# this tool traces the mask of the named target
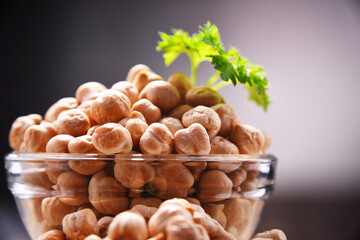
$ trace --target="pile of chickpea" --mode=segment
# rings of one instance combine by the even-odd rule
[[[99,160],[69,159],[65,164],[60,161],[45,161],[43,170],[23,172],[21,179],[26,183],[49,190],[56,189],[56,195],[32,201],[32,208],[37,209],[37,218],[42,224],[45,233],[36,239],[40,240],[61,239],[76,240],[80,239],[93,240],[142,239],[147,240],[238,239],[248,223],[248,216],[258,202],[237,197],[240,191],[251,190],[256,184],[257,171],[237,163],[223,165],[219,162],[181,162],[168,160],[165,164],[159,164],[149,161],[138,161],[124,160],[122,154],[140,153],[157,155],[174,153],[193,155],[222,154],[264,154],[271,141],[269,135],[251,126],[241,124],[234,111],[217,92],[204,86],[193,87],[189,79],[185,74],[175,73],[166,81],[145,65],[139,64],[131,68],[125,81],[118,82],[109,89],[97,82],[89,82],[82,85],[77,89],[75,96],[61,99],[51,106],[46,113],[44,119],[36,113],[17,118],[13,124],[9,136],[9,142],[13,150],[20,152],[36,152],[86,154],[91,153],[116,154],[110,167],[108,162]],[[254,236],[253,240],[270,239],[287,239],[280,230],[272,230]]]

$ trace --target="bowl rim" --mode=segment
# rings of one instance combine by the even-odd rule
[[[198,155],[176,154],[143,154],[139,153],[119,154],[84,154],[62,153],[46,153],[42,152],[38,153],[24,152],[14,152],[16,151],[8,153],[5,157],[6,161],[55,161],[86,160],[90,160],[97,161],[95,160],[109,161],[120,160],[143,161],[165,161],[167,160],[185,162],[193,161],[222,162],[242,162],[263,163],[276,164],[278,159],[273,155],[269,154],[264,155],[258,154],[220,154]]]

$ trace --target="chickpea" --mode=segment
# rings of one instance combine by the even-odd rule
[[[45,221],[49,224],[53,226],[61,226],[64,216],[74,211],[74,208],[60,201],[58,197],[49,197],[43,199],[41,205],[41,211]]]
[[[245,170],[241,168],[237,170],[232,172],[229,174],[228,175],[233,184],[234,188],[235,186],[239,186],[246,180],[247,174],[246,170]]]
[[[105,161],[97,160],[86,160],[83,159],[79,160],[69,160],[69,162],[68,163],[70,168],[77,173],[84,175],[91,175],[100,170],[104,168],[107,164]]]
[[[185,96],[188,91],[193,87],[193,85],[187,75],[186,75],[182,73],[175,73],[171,75],[168,80],[169,83],[176,87],[180,95],[180,103],[184,103],[185,101]]]
[[[210,138],[211,139],[218,134],[219,130],[220,130],[221,122],[219,115],[212,109],[204,106],[198,106],[193,109],[190,110],[184,114],[182,118],[182,122],[185,127],[189,127],[190,125],[194,123],[198,123],[202,125],[206,130]]]
[[[47,167],[46,169],[46,173],[48,177],[51,182],[52,183],[56,185],[57,184],[57,180],[60,174],[67,170],[68,170],[70,169],[62,170],[64,169],[53,168]],[[68,167],[66,163],[63,164],[66,164],[67,169]]]
[[[64,172],[59,175],[57,182],[57,193],[61,201],[68,205],[77,206],[88,202],[88,185],[89,181],[88,177],[79,174],[72,171],[67,171],[69,172]]]
[[[33,168],[35,169],[23,170],[22,169],[21,175],[21,179],[23,182],[33,186],[41,188],[44,190],[52,190],[52,183],[49,179],[45,169],[41,168]]]
[[[238,148],[240,154],[255,154],[260,152],[263,148],[265,140],[265,138],[262,132],[253,127],[249,125],[246,125],[236,124],[234,129],[230,136],[229,140],[235,144]]]
[[[154,236],[153,236],[147,240],[165,240],[165,236],[164,233],[160,232],[162,233],[159,233]]]
[[[57,132],[60,134],[66,134],[71,135],[75,137],[80,136],[86,134],[88,130],[91,126],[90,121],[87,115],[82,111],[78,109],[70,109],[72,110],[67,110],[60,113],[55,124]]]
[[[179,240],[183,239],[194,240],[210,240],[210,239],[205,229],[201,225],[194,223],[191,219],[191,221],[181,216],[180,216],[172,218],[167,224],[166,227],[166,233],[167,239],[172,240]]]
[[[150,182],[154,179],[155,175],[155,168],[148,163],[143,161],[138,161],[126,160],[118,159],[120,160],[115,159],[114,174],[115,178],[123,185],[127,188],[133,189],[137,189],[142,188],[146,184]]]
[[[51,138],[48,142],[46,146],[46,152],[51,153],[68,153],[68,145],[69,141],[73,139],[74,137],[70,135],[66,134],[60,134]]]
[[[131,135],[133,145],[133,149],[138,149],[139,147],[139,142],[141,137],[144,133],[148,127],[148,125],[146,122],[146,120],[142,120],[141,118],[129,118],[123,126],[128,130]],[[139,113],[139,114],[143,115],[140,113]]]
[[[60,113],[66,110],[74,109],[78,107],[79,104],[78,103],[77,99],[72,97],[67,97],[59,100],[50,107],[45,114],[45,121],[52,122],[54,122],[57,118]]]
[[[88,236],[92,234],[98,235],[99,231],[99,228],[97,224],[97,219],[94,213],[91,209],[83,209],[76,212],[69,214],[65,216],[62,222],[63,228],[64,233],[65,233],[69,240],[82,240],[86,238]]]
[[[125,239],[131,239],[146,240],[148,236],[148,232],[146,222],[143,216],[140,215],[140,214],[129,211],[120,213],[116,216],[110,225],[108,231],[108,236],[110,240]]]
[[[209,162],[207,165],[207,169],[214,170],[220,170],[225,173],[229,173],[234,171],[238,169],[242,164],[241,162],[230,162],[216,161],[212,161],[214,162]]]
[[[94,120],[100,124],[103,124],[111,122],[117,123],[122,119],[130,116],[131,103],[128,97],[124,94],[118,91],[109,89],[103,92],[97,97],[91,105],[90,110],[92,116]]]
[[[85,102],[85,101],[89,100],[93,100],[97,98],[100,94],[102,92],[106,90],[107,89],[103,84],[96,82],[89,82],[82,84],[77,90],[75,96],[79,103]]]
[[[128,120],[133,119],[137,119],[141,120],[146,123],[146,120],[143,114],[137,111],[132,111],[129,117],[127,118],[122,119],[119,123],[120,124],[125,127],[126,124]]]
[[[189,197],[184,199],[187,200],[189,203],[201,206],[201,204],[199,200],[195,198]]]
[[[251,204],[249,200],[245,199],[237,198],[233,198],[235,199],[229,199],[225,201],[224,202],[225,207],[224,208],[224,213],[227,219],[227,225],[225,229],[236,236],[241,235],[241,234],[247,226],[247,224],[249,220],[251,209]]]
[[[167,111],[173,108],[179,104],[180,100],[180,95],[177,89],[171,84],[167,82],[163,81],[152,81],[146,85],[140,93],[139,97],[140,99],[145,98],[147,99],[162,110],[163,111]]]
[[[136,64],[138,65],[134,65],[129,71],[127,75],[126,80],[127,81],[131,83],[134,81],[134,77],[141,71],[143,70],[150,71],[152,70],[147,66],[143,64]]]
[[[96,149],[103,153],[107,154],[122,153],[127,153],[131,152],[133,146],[131,136],[128,130],[119,124],[111,123],[107,123],[97,128],[92,136],[92,141]]]
[[[133,106],[132,107],[132,111],[137,111],[139,112],[145,117],[147,124],[151,124],[161,119],[161,110],[147,99],[140,99],[139,101],[135,102]]]
[[[86,135],[88,135],[92,136],[97,128],[101,126],[102,125],[95,125],[93,126],[88,130]]]
[[[210,215],[213,219],[217,220],[220,225],[224,228],[226,227],[227,220],[225,215],[224,212],[224,204],[218,204],[208,203],[204,205],[204,209],[206,213]]]
[[[128,198],[126,197],[127,189],[125,188],[112,177],[106,175],[104,171],[100,171],[93,175],[90,181],[89,186],[89,199],[91,203],[95,208],[95,209],[104,214],[108,214],[115,215],[127,209],[129,204]]]
[[[192,221],[193,217],[192,218],[192,213],[181,206],[179,205],[169,204],[171,205],[163,205],[165,206],[159,208],[157,212],[151,217],[148,223],[148,228],[151,236],[152,235],[153,236],[159,233],[165,233],[167,223],[173,218],[179,216],[181,216],[186,219],[190,221]]]
[[[102,238],[94,234],[90,234],[92,235],[88,235],[84,240],[102,240]]]
[[[137,88],[131,83],[127,81],[119,81],[112,86],[111,89],[116,90],[126,95],[129,99],[132,106],[139,98],[139,92]]]
[[[283,231],[282,231],[278,229],[271,229],[273,230],[262,232],[263,233],[258,233],[251,239],[254,240],[287,240],[287,238]]]
[[[205,213],[204,209],[200,206],[193,204],[192,205],[194,210],[194,214],[193,218],[195,222],[203,226],[207,232],[210,238],[210,239],[219,240],[236,240],[237,238],[231,234],[225,231],[223,227],[214,219],[209,216],[209,215]]]
[[[13,123],[9,134],[9,143],[12,149],[16,151],[18,151],[22,142],[26,131],[30,126],[34,125],[38,125],[42,121],[42,117],[40,115],[36,114],[30,114],[30,115],[18,117]]]
[[[265,154],[266,154],[267,149],[270,147],[271,143],[272,139],[271,141],[271,136],[266,132],[263,131],[262,133],[263,133],[265,141],[264,142],[263,148],[262,149],[262,153]]]
[[[163,78],[160,76],[151,71],[147,70],[141,70],[134,76],[132,84],[138,89],[139,93],[140,92],[144,89],[146,85],[153,81],[163,81]]]
[[[236,145],[232,143],[224,138],[220,136],[216,136],[210,140],[211,148],[210,154],[239,154],[239,151]]]
[[[141,137],[139,143],[140,148],[143,154],[169,154],[173,151],[174,141],[173,136],[169,129],[164,125],[159,123],[152,123],[146,130]]]
[[[98,222],[99,230],[99,236],[101,237],[105,237],[107,234],[109,225],[110,225],[113,220],[113,217],[107,216],[102,217]]]
[[[173,135],[179,130],[184,128],[180,120],[176,118],[170,117],[165,117],[160,120],[160,123],[166,126],[170,131]]]
[[[162,203],[159,207],[160,208],[161,208],[168,205],[175,205],[180,206],[185,209],[189,211],[192,215],[194,211],[191,203],[184,199],[180,198],[173,198],[168,200],[167,200]]]
[[[210,145],[209,135],[207,134],[206,130],[200,123],[195,123],[191,125],[186,129],[181,129],[177,131],[174,135],[174,139],[175,149],[177,153],[182,154],[209,154],[211,148]]]
[[[240,121],[234,110],[228,105],[223,103],[221,103],[211,107],[212,109],[216,111],[219,116],[221,120],[221,125],[219,133],[219,135],[225,137],[229,136],[235,125],[240,122]]]
[[[91,106],[94,101],[95,100],[88,100],[86,101],[81,103],[77,108],[78,109],[84,112],[88,117],[90,121],[91,126],[97,125],[97,123],[93,118],[91,114]]]
[[[220,103],[224,103],[224,100],[218,92],[209,87],[203,86],[199,86],[191,89],[187,92],[185,96],[185,103],[193,106],[197,106],[201,105],[209,107]]]
[[[163,201],[159,198],[154,197],[150,197],[148,198],[134,198],[131,200],[130,207],[131,208],[137,205],[143,205],[149,207],[153,207],[158,208]]]
[[[192,175],[188,169],[184,165],[180,163],[169,163],[164,165],[160,166],[156,169],[156,174],[153,182],[154,186],[158,189],[158,193],[157,193],[160,198],[166,199],[176,197],[187,197],[187,191],[192,187],[194,183],[194,179]]]
[[[23,152],[45,152],[46,150],[46,146],[49,140],[57,134],[56,130],[55,129],[51,123],[45,122],[43,122],[39,125],[33,125],[27,128],[25,132],[24,137],[19,150]]]
[[[184,113],[185,113],[193,108],[192,106],[187,104],[182,104],[184,105],[179,105],[169,112],[167,115],[169,117],[177,118],[177,119],[181,120]]]
[[[232,190],[232,182],[225,173],[219,170],[212,170],[205,172],[201,177],[199,182],[198,199],[202,202],[211,202],[220,201],[229,198],[231,194]]]
[[[66,240],[66,236],[65,235],[62,231],[58,230],[51,230],[41,235],[36,239],[38,240]]]
[[[151,217],[158,209],[155,207],[150,207],[142,205],[134,205],[136,206],[132,207],[130,211],[135,212],[143,216],[146,222],[148,222]]]

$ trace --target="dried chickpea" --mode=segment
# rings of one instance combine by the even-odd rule
[[[33,168],[35,169],[23,170],[22,169],[21,176],[21,180],[25,183],[34,186],[39,187],[44,189],[42,190],[52,190],[52,183],[49,179],[45,169],[41,168]]]
[[[187,75],[186,75],[182,73],[175,73],[171,75],[167,81],[171,84],[176,87],[180,95],[180,103],[184,103],[185,101],[185,96],[188,90],[190,90],[193,86],[193,85]]]
[[[58,230],[51,230],[41,235],[36,239],[38,240],[66,240],[66,236],[65,235],[62,231]]]
[[[90,121],[91,125],[92,126],[97,125],[97,123],[93,118],[91,114],[91,106],[94,101],[95,100],[88,100],[83,102],[76,108],[84,112],[88,117]]]
[[[241,233],[247,226],[248,220],[249,222],[251,207],[251,203],[249,200],[245,199],[237,198],[233,198],[235,199],[229,199],[225,201],[224,202],[225,207],[224,208],[224,213],[227,219],[226,231],[230,232],[236,236],[241,235]]]
[[[123,126],[128,130],[131,135],[133,145],[133,149],[138,149],[139,145],[139,142],[141,137],[144,133],[148,127],[148,125],[146,122],[145,117],[143,121],[141,118],[131,118],[124,121],[119,121],[121,122],[125,122],[125,124]],[[142,117],[142,115],[140,112],[139,115],[140,113]]]
[[[262,132],[253,127],[249,125],[246,125],[236,124],[233,131],[231,133],[230,138],[229,140],[235,144],[238,148],[240,154],[255,154],[260,152],[263,148],[265,140],[265,138]]]
[[[50,197],[43,199],[41,205],[41,209],[42,215],[44,219],[49,225],[54,226],[61,226],[64,216],[74,211],[74,208],[60,201],[58,197]]]
[[[132,107],[132,111],[137,111],[139,112],[145,117],[147,124],[151,124],[161,119],[161,110],[147,99],[140,99],[140,100],[134,103]]]
[[[148,232],[146,222],[143,216],[140,215],[140,214],[129,211],[127,211],[119,214],[115,217],[109,227],[108,232],[108,236],[110,240],[127,239],[146,240],[148,236]]]
[[[65,171],[70,170],[68,169],[64,170],[62,169],[47,167],[46,169],[46,173],[49,179],[52,183],[56,185],[57,184],[57,180],[60,174],[64,172]],[[65,164],[67,165],[66,162]]]
[[[104,214],[108,214],[115,215],[123,211],[128,209],[129,201],[127,197],[126,198],[127,189],[125,188],[118,182],[113,177],[107,176],[104,171],[100,171],[93,175],[90,181],[89,186],[89,199],[91,203],[95,208],[95,209]]]
[[[229,177],[232,182],[234,187],[239,186],[245,181],[247,177],[247,171],[241,168],[228,174]]]
[[[163,201],[159,198],[154,197],[151,197],[147,198],[134,198],[132,199],[130,204],[130,208],[134,207],[136,205],[143,205],[149,207],[153,207],[158,208]]]
[[[177,119],[181,120],[184,113],[185,113],[193,108],[192,106],[187,104],[182,104],[184,105],[179,105],[169,112],[167,115],[169,117],[177,118]]]
[[[190,110],[184,114],[182,118],[182,122],[185,127],[189,127],[190,125],[194,123],[198,123],[202,125],[206,130],[210,138],[211,139],[218,134],[219,131],[221,126],[221,120],[218,114],[212,109],[208,107],[202,106],[198,106],[193,109]]]
[[[71,135],[75,137],[80,136],[86,134],[88,130],[91,126],[90,121],[87,115],[82,111],[78,109],[69,109],[71,110],[66,110],[60,113],[55,123],[56,129],[59,134],[66,134]]]
[[[166,126],[170,131],[173,135],[179,130],[184,128],[184,127],[179,119],[171,117],[165,117],[160,120],[160,123]]]
[[[68,148],[68,144],[70,141],[70,140],[74,139],[74,137],[70,135],[66,134],[60,134],[55,136],[50,139],[46,146],[46,152],[51,153],[67,153],[69,152]]]
[[[89,82],[82,84],[77,90],[75,96],[79,103],[85,102],[85,101],[89,100],[93,100],[97,98],[100,94],[102,92],[106,90],[107,89],[103,84],[96,82]]]
[[[102,238],[94,234],[90,234],[92,235],[88,235],[84,240],[102,240]]]
[[[207,165],[207,169],[214,170],[220,170],[225,173],[229,173],[234,171],[238,169],[242,164],[241,162],[224,162],[220,160],[221,161],[217,161],[209,162]]]
[[[263,131],[262,133],[263,133],[265,141],[264,142],[263,148],[262,149],[262,153],[265,154],[266,154],[267,149],[270,147],[271,143],[271,137],[268,133]]]
[[[139,92],[137,88],[131,83],[127,81],[119,81],[112,86],[111,89],[116,90],[126,95],[129,99],[131,103],[131,105],[135,103],[138,100],[139,96]]]
[[[57,180],[57,193],[61,201],[68,205],[75,205],[75,206],[87,203],[88,201],[88,188],[89,178],[85,176],[79,174],[72,171],[67,171],[69,172],[64,172],[60,174]]]
[[[201,204],[199,200],[195,198],[189,197],[184,199],[187,200],[189,203],[201,206]]]
[[[59,114],[63,111],[77,108],[79,104],[78,103],[77,99],[72,97],[67,97],[59,100],[50,107],[45,114],[45,121],[52,122],[54,122],[57,118]]]
[[[140,150],[141,148],[142,153],[147,154],[169,154],[173,151],[174,141],[173,136],[169,129],[164,125],[160,123],[152,123],[146,130],[142,135],[139,142]]]
[[[107,123],[97,128],[92,136],[92,141],[96,149],[103,153],[107,154],[122,153],[130,153],[133,147],[132,142],[131,136],[128,130],[119,124],[113,123]]]
[[[182,154],[209,154],[211,148],[210,143],[209,136],[206,131],[206,130],[202,125],[198,123],[194,123],[187,128],[178,130],[174,135],[174,139],[175,149],[177,153]]]
[[[217,220],[220,225],[224,228],[226,227],[227,219],[224,213],[224,204],[218,204],[208,203],[204,205],[204,209],[206,213],[210,215],[213,219]]]
[[[225,137],[229,136],[235,125],[240,122],[235,112],[229,105],[223,103],[212,106],[211,108],[215,110],[219,116],[221,120],[221,125],[219,133],[219,135]]]
[[[167,111],[173,108],[179,104],[180,100],[180,95],[177,89],[171,84],[167,82],[163,81],[152,81],[145,86],[140,93],[139,97],[140,99],[144,98],[147,99],[162,110],[163,111]]]
[[[136,206],[132,207],[130,211],[136,212],[137,213],[143,216],[146,222],[148,222],[151,217],[158,209],[159,208],[154,207],[150,207],[142,205],[134,205]]]
[[[198,161],[196,162],[185,162],[184,164],[189,170],[193,176],[194,177],[194,181],[197,182],[200,178],[200,177],[207,165],[207,162],[205,161]]]
[[[43,122],[39,125],[33,125],[27,128],[25,132],[24,137],[19,150],[23,152],[45,152],[46,150],[46,146],[49,140],[57,134],[57,133],[54,127],[51,123],[45,122]]]
[[[239,154],[239,151],[236,145],[232,143],[226,139],[220,136],[216,136],[210,140],[211,148],[210,154]]]
[[[146,85],[153,81],[163,81],[163,78],[150,70],[141,70],[134,76],[132,84],[138,89],[139,93],[140,92],[144,89]]]
[[[172,240],[180,240],[184,239],[191,240],[210,240],[210,239],[206,230],[199,224],[194,223],[193,221],[180,216],[173,218],[169,220],[166,226],[166,235],[167,239]]]
[[[147,66],[143,64],[136,64],[138,65],[134,65],[129,71],[127,75],[126,80],[127,81],[132,83],[134,80],[134,76],[135,78],[136,74],[143,70],[150,71],[152,70]]]
[[[13,123],[9,134],[9,143],[12,149],[16,151],[18,151],[23,140],[26,131],[30,126],[34,125],[38,125],[42,121],[42,117],[40,115],[36,114],[30,114],[30,115],[18,117]]]
[[[154,236],[153,236],[147,240],[165,240],[165,236],[164,233],[160,232],[162,233],[159,233]]]
[[[167,223],[173,218],[179,216],[181,216],[186,219],[190,221],[192,221],[193,217],[191,212],[179,205],[176,205],[173,204],[169,205],[163,205],[165,206],[159,208],[157,212],[151,217],[148,223],[148,228],[151,236],[152,235],[153,236],[159,233],[165,233]]]
[[[186,104],[192,105],[193,106],[197,106],[201,105],[210,107],[217,104],[222,103],[224,103],[224,100],[218,92],[209,87],[203,86],[199,86],[191,89],[186,93],[185,100]]]
[[[192,204],[185,199],[179,198],[173,198],[168,200],[167,200],[162,203],[159,207],[160,208],[161,208],[168,205],[175,205],[180,206],[185,209],[189,211],[192,215],[194,210],[193,209]]]
[[[211,240],[237,240],[237,238],[231,234],[224,230],[224,229],[216,220],[212,218],[207,214],[205,213],[204,209],[200,206],[193,204],[192,205],[194,210],[194,214],[193,218],[195,222],[203,226],[206,230]]]
[[[188,169],[184,165],[180,163],[169,163],[164,165],[160,166],[156,169],[156,174],[153,183],[158,190],[157,194],[159,198],[167,199],[175,197],[187,197],[187,191],[192,187],[194,183],[194,179],[192,175]]]
[[[150,182],[154,179],[155,175],[155,168],[148,163],[143,161],[138,161],[126,160],[118,159],[120,160],[115,159],[114,174],[115,178],[124,186],[131,189],[137,189],[141,188],[146,184]]]
[[[88,135],[92,136],[97,128],[101,126],[102,125],[95,125],[93,126],[88,130],[86,135]]]
[[[273,230],[262,232],[263,233],[258,233],[251,239],[254,240],[287,240],[287,238],[283,231],[282,231],[278,229],[271,229]]]
[[[111,122],[115,123],[126,117],[130,116],[131,103],[128,97],[124,94],[118,91],[110,89],[102,92],[94,101],[91,105],[90,109],[91,115],[95,121],[99,123],[99,124],[103,124]]]
[[[65,233],[69,240],[82,240],[86,238],[88,236],[92,234],[98,235],[99,231],[99,228],[97,224],[97,219],[94,213],[91,209],[83,209],[76,212],[69,214],[65,216],[62,222],[63,228],[64,233]]]
[[[101,237],[105,237],[107,234],[109,225],[110,225],[113,220],[113,217],[107,216],[105,216],[100,219],[99,219],[98,223],[99,229],[99,236]]]
[[[232,190],[232,182],[225,173],[219,170],[211,170],[202,174],[202,175],[199,181],[198,199],[202,202],[211,202],[220,201],[229,198],[231,194]]]

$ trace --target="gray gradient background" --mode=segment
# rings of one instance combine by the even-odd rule
[[[254,62],[265,66],[270,84],[270,95],[273,102],[267,113],[247,100],[247,93],[240,87],[229,86],[219,91],[235,110],[243,123],[250,124],[270,133],[274,139],[270,152],[279,158],[275,193],[265,208],[259,231],[271,228],[282,228],[290,239],[360,239],[360,173],[360,126],[360,83],[359,79],[360,59],[360,3],[354,0],[258,1],[113,1],[59,2],[55,1],[12,3],[3,8],[1,16],[1,79],[5,86],[1,101],[3,112],[1,135],[2,155],[11,150],[7,146],[7,135],[12,121],[18,116],[35,112],[43,114],[50,105],[58,99],[67,96],[73,96],[77,86],[88,81],[99,81],[110,87],[114,83],[125,78],[128,70],[132,65],[139,63],[147,64],[156,72],[166,78],[175,72],[189,73],[189,62],[184,54],[169,67],[165,67],[160,53],[155,51],[159,31],[169,32],[170,28],[181,28],[191,33],[197,30],[197,26],[210,20],[219,27],[225,46],[236,46],[242,54]],[[10,196],[2,183],[0,239],[25,239]],[[203,83],[214,73],[209,63],[203,63],[198,70],[199,83]],[[5,178],[2,171],[2,182]]]

